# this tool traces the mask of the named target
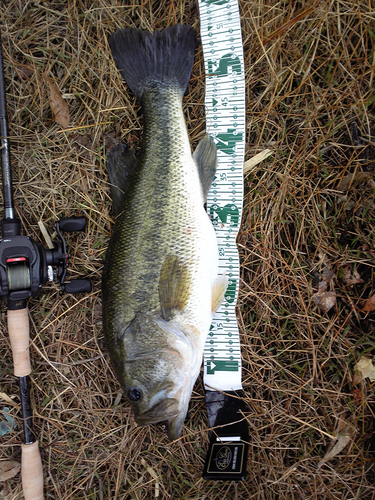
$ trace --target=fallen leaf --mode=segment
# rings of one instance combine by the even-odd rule
[[[243,174],[245,174],[251,171],[255,166],[268,157],[273,154],[271,150],[267,149],[265,149],[265,150],[259,153],[250,159],[245,162],[243,166]]]
[[[9,486],[7,482],[4,482],[3,488],[0,492],[0,500],[10,500],[14,497],[9,496],[11,495],[10,489],[9,491]]]
[[[346,202],[344,208],[346,211],[351,211],[356,205],[356,203],[354,201],[350,200],[348,202],[347,200],[347,204]]]
[[[371,380],[375,380],[375,368],[372,362],[372,360],[364,356],[362,356],[358,362],[356,366],[361,375],[364,380],[364,378],[368,378]]]
[[[362,379],[361,375],[360,375],[356,373],[353,374],[352,385],[354,387],[358,385],[358,384],[362,382],[363,379]]]
[[[10,397],[5,393],[1,392],[0,393],[0,399],[1,399],[7,403],[12,405],[14,406],[18,406],[16,402]]]
[[[85,135],[77,134],[74,140],[74,141],[80,145],[85,146],[87,145],[89,141],[89,137]]]
[[[32,67],[24,65],[19,65],[15,68],[19,76],[25,78],[29,78],[34,74],[34,70]]]
[[[375,310],[375,293],[372,297],[368,298],[363,308],[362,309],[363,312],[370,312]]]
[[[366,244],[364,245],[363,245],[362,249],[363,251],[368,253],[369,254],[375,259],[375,251],[371,251],[369,246]]]
[[[100,323],[102,320],[102,305],[98,303],[96,304],[95,304],[92,310],[92,319],[94,324]]]
[[[327,268],[324,268],[322,272],[322,279],[328,283],[334,276],[334,272],[331,270]]]
[[[4,407],[2,411],[0,413],[1,413],[5,416],[5,420],[4,421],[0,421],[0,436],[3,436],[8,433],[12,432],[13,428],[17,426],[16,420],[14,418],[10,413],[10,409],[8,407]]]
[[[336,293],[334,292],[329,292],[323,291],[325,292],[319,292],[313,295],[313,298],[315,302],[322,311],[326,313],[336,305]]]
[[[47,81],[49,88],[49,96],[51,109],[54,116],[55,121],[59,124],[64,128],[67,128],[69,123],[69,110],[68,105],[62,97],[58,87],[48,76]]]
[[[361,402],[362,398],[362,392],[360,388],[354,388],[351,392],[351,393],[356,404],[359,404]]]
[[[328,284],[327,281],[323,280],[321,282],[320,280],[318,287],[319,293],[322,293],[327,291]]]
[[[108,151],[114,147],[119,143],[121,142],[120,138],[116,138],[115,133],[113,132],[103,135],[105,136],[103,137],[105,146]]]
[[[350,266],[346,266],[342,268],[343,270],[343,279],[348,285],[353,286],[356,284],[365,282],[361,279],[361,278],[357,270],[354,270],[353,274],[351,274]]]
[[[320,462],[319,467],[321,467],[325,463],[333,458],[341,452],[348,444],[352,439],[356,433],[356,429],[349,423],[345,422],[340,419],[338,423],[336,431],[337,435],[335,439],[331,443],[327,450],[326,454]]]
[[[331,281],[334,276],[334,272],[329,269],[325,267],[322,272],[321,275],[321,280],[318,285],[318,292],[321,293],[326,292],[328,287],[329,282]],[[320,274],[319,277],[320,279]]]
[[[89,188],[90,188],[88,179],[85,177],[81,177],[79,184],[79,187],[82,192],[86,192],[86,194],[89,190]]]
[[[370,179],[372,178],[373,174],[373,172],[363,172],[359,171],[352,174],[348,175],[341,179],[336,189],[343,192],[347,191],[350,187],[354,187],[357,184],[365,180]]]
[[[19,473],[21,466],[21,464],[17,462],[13,461],[1,461],[0,464],[0,481],[5,481],[10,479],[17,475]]]
[[[349,435],[340,435],[333,441],[332,446],[321,461],[320,466],[333,458],[343,450],[351,440],[351,436]]]

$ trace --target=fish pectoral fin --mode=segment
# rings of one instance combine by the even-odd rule
[[[159,288],[159,297],[162,313],[162,317],[167,321],[171,320],[176,311],[182,311],[186,306],[189,294],[190,286],[187,266],[181,263],[179,258],[176,256],[168,255],[165,260],[160,273]]]
[[[217,150],[216,145],[212,137],[207,134],[199,143],[193,155],[193,157],[197,165],[205,201],[206,201],[207,195],[215,175],[216,170],[217,166]]]
[[[227,276],[223,275],[220,275],[215,281],[213,286],[212,295],[212,300],[211,307],[213,315],[216,312],[220,305],[223,300],[228,284],[228,280]]]
[[[126,195],[127,187],[138,166],[138,160],[132,151],[124,144],[120,143],[112,149],[109,155],[107,163],[107,170],[111,186],[111,193],[115,217],[121,212]]]

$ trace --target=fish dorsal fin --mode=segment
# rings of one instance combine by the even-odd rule
[[[208,192],[213,181],[217,166],[217,150],[216,145],[212,137],[206,135],[199,143],[193,155],[193,157],[197,165],[205,202],[207,197]]]
[[[120,213],[121,213],[126,195],[127,188],[138,166],[138,161],[133,152],[124,144],[120,143],[112,149],[109,155],[107,163],[107,170],[111,186],[111,193],[115,217]]]
[[[228,284],[228,280],[227,276],[223,275],[221,275],[215,280],[212,291],[212,301],[211,305],[212,313],[214,314],[218,309],[220,305],[223,300]]]
[[[186,265],[182,264],[177,256],[168,255],[165,260],[160,273],[159,290],[159,297],[163,318],[169,322],[177,311],[181,311],[185,308],[188,299],[190,286],[188,276],[188,270]]]

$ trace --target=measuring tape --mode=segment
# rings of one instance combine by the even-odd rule
[[[245,409],[242,399],[241,358],[239,331],[235,311],[239,285],[239,257],[236,242],[242,215],[243,189],[243,168],[245,145],[245,82],[243,50],[238,0],[198,0],[206,78],[206,131],[215,139],[218,155],[218,168],[207,199],[207,209],[216,233],[219,252],[219,274],[226,274],[229,281],[224,300],[213,319],[204,350],[204,381],[209,425],[216,428],[212,434],[203,474],[205,479],[243,479],[246,467],[248,427],[239,411]],[[242,419],[241,424],[227,425]]]
[[[207,208],[216,232],[219,251],[219,274],[227,274],[229,281],[227,290],[223,303],[214,317],[204,351],[204,381],[206,389],[233,390],[242,389],[241,380],[241,359],[239,334],[235,311],[239,280],[239,259],[236,240],[241,221],[243,193],[243,167],[245,144],[245,84],[242,39],[238,6],[237,0],[199,0],[202,41],[206,75],[206,96],[205,96],[207,131],[215,140],[218,152],[218,165],[216,175],[208,195]]]

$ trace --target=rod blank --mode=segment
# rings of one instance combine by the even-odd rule
[[[7,117],[5,91],[5,83],[3,66],[2,43],[0,38],[0,137],[1,135],[0,141],[2,164],[2,173],[3,189],[4,201],[5,219],[14,219],[14,211],[13,196],[11,178],[10,149],[8,136]]]

